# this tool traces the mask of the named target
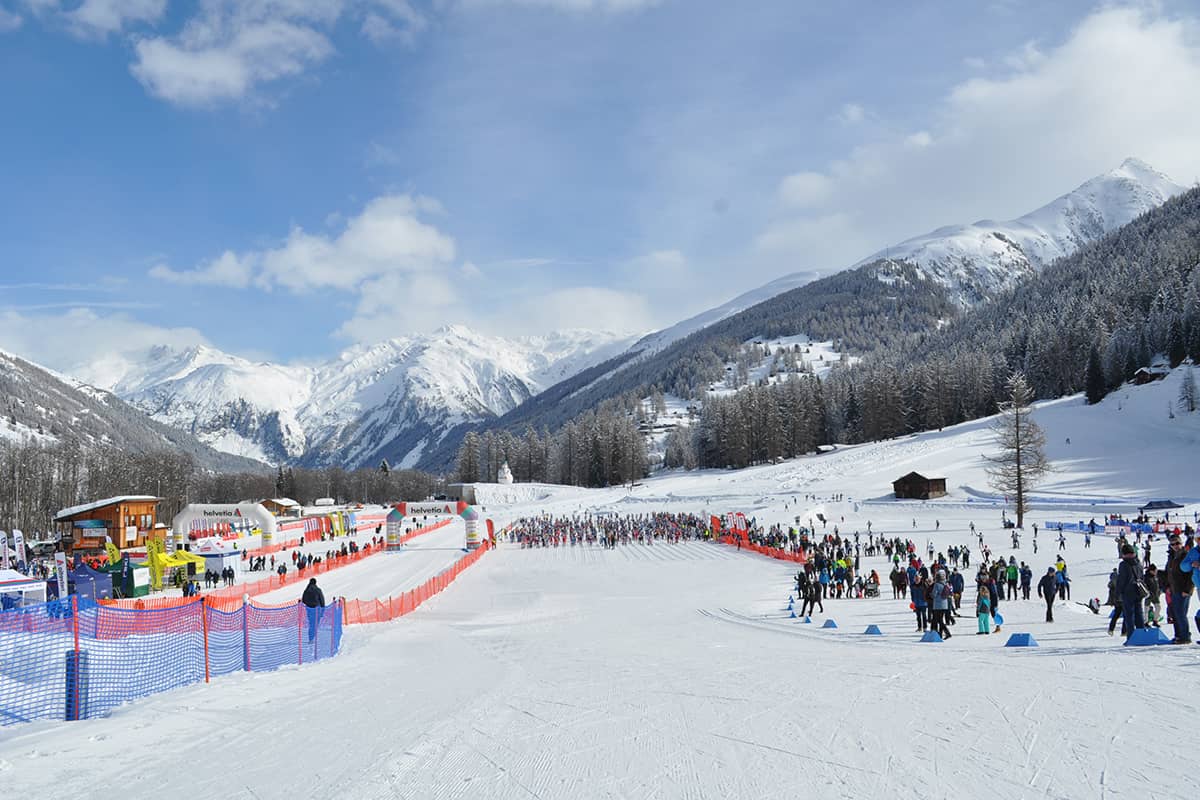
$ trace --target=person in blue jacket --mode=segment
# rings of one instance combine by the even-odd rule
[[[918,574],[912,587],[912,599],[913,609],[916,615],[917,627],[917,632],[925,632],[928,624],[927,619],[927,610],[928,606],[926,596],[926,587],[923,576]]]
[[[1200,593],[1200,541],[1197,541],[1188,551],[1179,564],[1179,569],[1181,572],[1190,573],[1194,585]],[[1200,608],[1198,608],[1194,619],[1198,632],[1200,632]],[[1182,624],[1186,627],[1186,621]]]
[[[950,577],[950,582],[954,595],[954,599],[953,616],[962,616],[957,613],[961,606],[961,600],[965,585],[965,581],[963,575],[959,572],[957,568],[954,568]]]
[[[1023,600],[1029,600],[1031,595],[1032,582],[1033,572],[1031,567],[1024,562],[1021,562],[1021,566],[1019,571],[1022,596]]]

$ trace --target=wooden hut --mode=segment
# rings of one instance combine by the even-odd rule
[[[916,472],[911,472],[892,482],[896,499],[919,499],[926,500],[947,495],[946,478],[928,478]]]

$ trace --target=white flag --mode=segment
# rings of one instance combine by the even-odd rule
[[[0,568],[6,569],[9,568],[9,550],[8,546],[7,535],[4,531],[0,530]]]
[[[14,556],[18,564],[27,563],[23,534],[20,530],[15,529],[12,531]]]

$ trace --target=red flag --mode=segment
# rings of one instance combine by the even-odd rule
[[[714,515],[710,519],[711,528],[713,533],[718,533],[722,531],[722,526],[720,518]]]

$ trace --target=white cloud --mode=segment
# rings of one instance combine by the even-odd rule
[[[856,221],[853,215],[847,211],[828,214],[788,218],[775,222],[755,239],[754,248],[758,252],[775,258],[793,256],[802,256],[803,266],[824,272],[834,271],[848,265],[845,243],[856,235]]]
[[[341,234],[335,238],[307,233],[295,227],[281,247],[263,252],[257,283],[265,287],[278,286],[298,291],[322,288],[354,290],[367,280],[396,272],[426,272],[439,268],[455,259],[455,245],[452,239],[418,218],[419,213],[437,210],[436,205],[425,199],[402,195],[380,197],[371,201],[360,215],[350,220]]]
[[[396,321],[402,320],[409,330],[422,330],[445,323],[444,315],[459,299],[453,283],[460,276],[479,275],[479,270],[469,263],[455,268],[456,248],[454,240],[421,217],[443,212],[434,200],[406,195],[384,195],[369,202],[359,214],[348,219],[335,234],[311,233],[296,225],[277,247],[238,253],[229,251],[191,270],[178,270],[159,264],[149,271],[150,277],[174,284],[239,288],[282,289],[296,293],[325,290],[345,293],[357,297],[353,318],[343,325],[338,333],[364,342],[397,334]]]
[[[1185,185],[1200,177],[1200,103],[1200,31],[1195,20],[1170,18],[1142,8],[1106,8],[1087,17],[1056,46],[1026,46],[1007,63],[955,85],[925,117],[927,128],[858,146],[820,172],[785,178],[779,189],[781,199],[805,200],[822,199],[772,220],[755,239],[756,250],[789,258],[794,269],[832,269],[846,267],[878,248],[946,224],[985,218],[1009,218],[1027,212],[1135,154]]]
[[[70,28],[75,32],[84,36],[104,37],[110,34],[122,31],[131,23],[154,23],[162,18],[166,10],[166,0],[85,0],[76,8],[65,12]]]
[[[9,11],[0,7],[0,33],[14,31],[21,27],[23,23],[23,18],[14,12]]]
[[[132,74],[155,96],[184,106],[202,106],[221,101],[241,98],[255,85],[298,74],[333,54],[333,46],[323,34],[309,27],[282,21],[263,21],[244,25],[226,35],[215,35],[210,31],[173,41],[163,38],[144,39],[136,44],[137,61],[131,67]]]
[[[1038,47],[1036,43],[1031,41],[1026,43],[1018,50],[1004,57],[1004,63],[1012,69],[1021,71],[1033,69],[1040,65],[1046,60],[1046,56]]]
[[[427,272],[403,274],[393,273],[372,278],[364,283],[354,315],[337,330],[338,335],[359,342],[371,342],[415,332],[426,332],[463,318],[464,310],[461,298],[455,285],[456,276],[448,270],[444,273]]]
[[[629,333],[650,330],[657,316],[643,294],[600,287],[584,286],[559,289],[530,297],[513,308],[510,317],[501,320],[510,323],[511,333],[542,333],[553,330],[581,328]]]
[[[256,255],[240,256],[230,251],[225,251],[221,256],[193,270],[177,271],[165,265],[155,265],[148,273],[150,277],[180,285],[206,285],[245,288],[250,285],[258,258]]]
[[[0,347],[35,363],[52,368],[103,388],[110,388],[123,377],[130,359],[155,344],[181,348],[208,343],[205,337],[193,328],[165,328],[140,322],[123,314],[99,315],[90,309],[77,308],[62,314],[28,314],[14,311],[0,312]]]
[[[926,131],[919,131],[905,137],[904,142],[905,146],[912,148],[922,148],[930,146],[933,141],[931,134]]]
[[[865,119],[866,113],[864,107],[855,103],[846,103],[841,108],[838,115],[838,119],[845,124],[851,125],[860,123]]]
[[[428,22],[407,0],[204,0],[199,13],[187,21],[176,36],[158,35],[141,39],[135,43],[136,60],[129,69],[151,94],[178,105],[201,107],[244,98],[258,86],[301,74],[331,57],[335,49],[328,35],[340,19],[347,16],[360,18],[362,34],[376,41],[407,40],[425,28]]]
[[[832,190],[832,182],[827,175],[810,171],[805,171],[786,176],[780,184],[778,191],[780,200],[785,204],[792,207],[803,208],[819,206],[828,199]]]
[[[654,6],[659,5],[663,0],[464,0],[465,4],[486,5],[512,5],[542,7],[571,12],[589,12],[596,11],[613,13],[620,12],[635,11]]]

